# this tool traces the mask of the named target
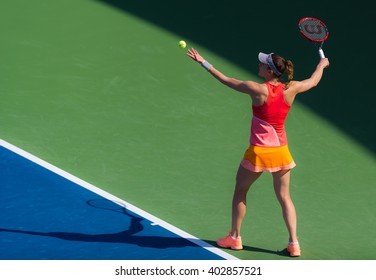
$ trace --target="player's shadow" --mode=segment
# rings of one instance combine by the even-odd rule
[[[87,201],[87,204],[100,210],[117,212],[130,218],[130,225],[128,229],[119,232],[111,233],[104,233],[96,234],[72,232],[45,232],[16,229],[12,229],[0,228],[0,232],[8,232],[55,238],[71,241],[89,242],[112,243],[120,243],[133,244],[141,247],[160,248],[187,247],[187,246],[194,247],[199,247],[194,243],[186,239],[176,236],[157,236],[149,235],[145,232],[146,235],[142,235],[144,228],[143,222],[150,222],[143,218],[134,214],[126,209],[126,207],[121,207],[117,204],[105,199],[96,199]]]
[[[282,250],[281,251],[277,250],[277,251],[261,248],[251,246],[243,245],[243,250],[246,251],[253,252],[257,252],[266,254],[270,254],[279,256],[290,257],[289,252],[288,254],[287,248],[285,248]],[[211,240],[202,240],[205,242],[213,246],[217,247],[216,242]]]
[[[175,237],[151,236],[133,235],[132,230],[127,230],[115,233],[90,234],[86,233],[62,232],[43,232],[23,230],[14,229],[10,229],[0,228],[0,232],[8,232],[40,236],[56,238],[69,241],[91,242],[110,243],[120,243],[133,244],[141,247],[156,248],[162,249],[176,247],[199,246],[186,239]]]
[[[104,243],[116,243],[133,244],[142,247],[164,249],[168,248],[191,247],[200,247],[197,244],[197,240],[190,238],[186,239],[178,236],[164,236],[142,235],[142,232],[147,235],[147,230],[142,223],[150,223],[150,221],[127,210],[126,206],[122,206],[115,202],[105,199],[94,199],[87,201],[86,204],[101,211],[109,211],[118,213],[127,216],[130,220],[130,226],[125,230],[113,233],[104,233],[96,234],[72,232],[47,232],[13,229],[0,228],[0,232],[6,232],[39,236],[54,238],[70,241]],[[288,256],[287,251],[275,251],[249,246],[243,246],[244,250],[282,256]],[[202,240],[210,246],[217,247],[215,241],[209,240]],[[200,246],[205,246],[201,241]]]

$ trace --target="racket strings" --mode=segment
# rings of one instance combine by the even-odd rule
[[[304,20],[299,23],[299,27],[302,33],[308,38],[313,41],[320,42],[324,41],[327,37],[328,36],[328,32],[326,27],[322,22],[310,19],[305,19],[307,20]]]

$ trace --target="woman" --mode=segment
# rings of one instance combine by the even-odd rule
[[[232,225],[230,233],[226,237],[216,240],[219,247],[237,250],[243,249],[240,233],[241,225],[246,212],[246,197],[251,185],[258,179],[263,172],[270,172],[273,177],[273,183],[275,192],[282,209],[283,217],[289,233],[289,239],[287,249],[291,256],[300,256],[301,253],[297,235],[297,226],[296,211],[290,195],[290,171],[295,165],[288,148],[284,123],[290,108],[297,94],[308,91],[319,83],[322,77],[324,68],[330,66],[327,58],[321,59],[310,78],[300,81],[293,81],[293,62],[273,53],[269,54],[259,53],[259,76],[265,79],[265,83],[261,84],[253,81],[243,81],[228,77],[216,69],[199,54],[194,48],[188,50],[187,55],[200,64],[213,76],[223,84],[237,91],[247,94],[251,97],[253,114],[251,129],[250,144],[239,167],[236,178],[236,184],[232,204]],[[282,83],[280,79],[285,71],[288,76],[288,83]]]

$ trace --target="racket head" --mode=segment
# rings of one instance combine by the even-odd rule
[[[126,213],[127,212],[126,207],[127,206],[122,203],[117,201],[109,200],[104,198],[102,199],[92,199],[87,201],[86,203],[90,206],[94,208],[122,213]]]
[[[309,40],[313,42],[319,42],[323,43],[328,37],[329,36],[329,32],[327,27],[324,22],[316,18],[310,17],[306,17],[301,19],[300,20],[298,24],[299,28],[299,29],[302,35]]]

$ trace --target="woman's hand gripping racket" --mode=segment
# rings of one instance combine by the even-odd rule
[[[322,46],[324,42],[328,37],[329,33],[329,32],[326,25],[320,20],[315,18],[309,17],[305,17],[300,20],[298,24],[301,34],[306,38],[312,42],[317,46],[319,54],[321,58],[325,58],[324,51],[323,53]]]

